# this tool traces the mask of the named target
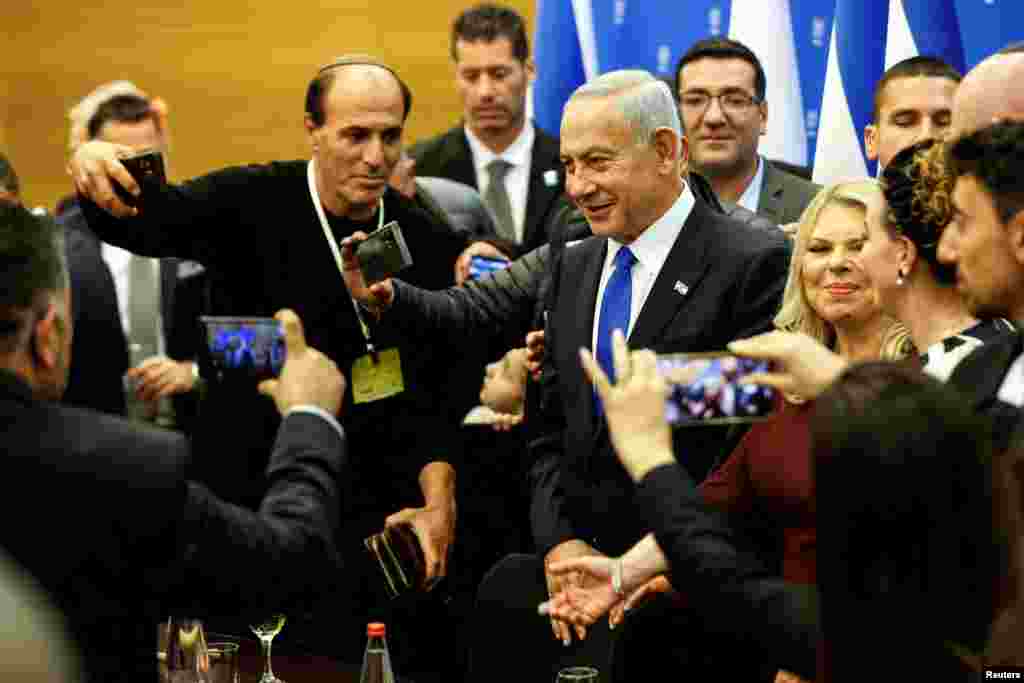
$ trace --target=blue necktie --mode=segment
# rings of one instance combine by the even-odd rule
[[[622,246],[614,258],[614,269],[606,285],[601,305],[597,341],[597,361],[611,381],[615,380],[611,335],[613,330],[620,329],[627,338],[631,311],[632,284],[631,269],[637,260],[628,247]],[[600,401],[598,407],[600,412]]]

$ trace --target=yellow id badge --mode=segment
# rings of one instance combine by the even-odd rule
[[[393,348],[380,351],[375,362],[372,356],[368,354],[360,357],[353,363],[351,374],[352,380],[353,399],[356,404],[372,402],[396,395],[404,391],[404,385],[398,349]]]

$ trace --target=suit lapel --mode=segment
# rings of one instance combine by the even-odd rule
[[[460,126],[452,129],[447,135],[442,152],[439,176],[444,177],[478,188],[476,173],[471,150],[463,128]]]
[[[575,322],[571,333],[569,349],[574,353],[579,348],[592,349],[593,332],[599,284],[607,252],[607,240],[598,239],[583,257],[583,261],[578,269],[567,269],[568,281],[564,280],[560,285],[564,288],[576,285],[581,293],[579,297],[561,297],[570,307],[575,308],[582,304],[582,308],[574,315],[572,311],[567,311],[567,316]],[[593,423],[595,418],[593,400],[585,391],[579,403],[589,432],[594,434]],[[579,374],[578,380],[584,386],[590,386],[583,375],[582,368],[578,361],[573,366]]]
[[[551,203],[556,200],[561,193],[562,181],[560,166],[558,158],[559,150],[557,141],[547,136],[539,128],[535,128],[535,138],[531,154],[530,174],[524,227],[523,244],[545,243],[548,239],[538,239],[538,233],[544,229],[542,221]],[[553,170],[557,175],[557,181],[553,184],[546,183],[544,176]]]
[[[957,387],[970,392],[974,402],[973,407],[978,410],[996,398],[1009,368],[1024,349],[1024,337],[1021,332],[1014,332],[983,346],[984,362],[965,363],[964,371],[955,383]]]
[[[784,187],[781,174],[766,160],[761,160],[765,164],[762,187],[756,213],[768,218],[777,224],[783,224],[783,213]]]
[[[173,313],[175,286],[177,279],[177,271],[180,260],[176,258],[164,258],[159,260],[160,266],[160,300],[163,331],[165,342],[170,338],[170,330],[173,320]]]
[[[635,349],[648,348],[659,339],[665,328],[689,300],[692,291],[697,285],[709,265],[706,258],[712,230],[708,227],[713,218],[705,203],[697,199],[691,212],[683,226],[643,306],[629,339],[629,347]]]

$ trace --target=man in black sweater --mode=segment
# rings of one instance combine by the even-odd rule
[[[426,207],[388,188],[387,180],[400,156],[402,131],[412,98],[407,87],[390,68],[366,56],[343,57],[319,70],[307,88],[305,123],[312,149],[312,159],[223,169],[178,185],[145,188],[137,210],[120,202],[110,187],[115,182],[136,193],[139,188],[118,161],[119,147],[93,141],[80,147],[70,164],[89,224],[101,238],[140,254],[184,257],[202,263],[215,281],[214,314],[267,315],[287,304],[304,319],[310,340],[352,375],[352,390],[345,395],[350,437],[364,457],[354,464],[343,546],[352,548],[386,523],[411,522],[423,546],[430,580],[444,576],[455,527],[455,457],[458,421],[447,388],[457,370],[436,363],[432,348],[409,336],[388,335],[360,316],[346,289],[333,252],[336,244],[357,230],[370,231],[393,220],[400,224],[414,262],[402,275],[430,290],[452,285],[455,261],[466,241]],[[276,422],[270,406],[249,387],[224,384],[209,388],[197,441],[220,439],[225,429],[250,446],[251,464],[226,470],[210,460],[198,464],[204,479],[234,492],[240,503],[251,504],[259,485],[263,449]],[[331,645],[346,643],[357,657],[365,640],[365,617],[388,620],[393,616],[363,596],[361,586],[344,585],[336,588],[357,603],[343,609],[353,617],[351,633],[331,634]],[[415,632],[410,624],[393,630],[400,637]],[[396,652],[427,652],[432,648],[395,648]],[[410,670],[435,666],[411,661]]]

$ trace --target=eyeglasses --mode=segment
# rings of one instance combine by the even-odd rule
[[[706,111],[712,100],[717,100],[720,108],[727,114],[736,115],[745,113],[750,107],[761,102],[759,98],[752,96],[740,91],[728,91],[722,93],[712,94],[701,92],[684,93],[680,99],[681,107],[688,112],[697,113],[702,113]]]

